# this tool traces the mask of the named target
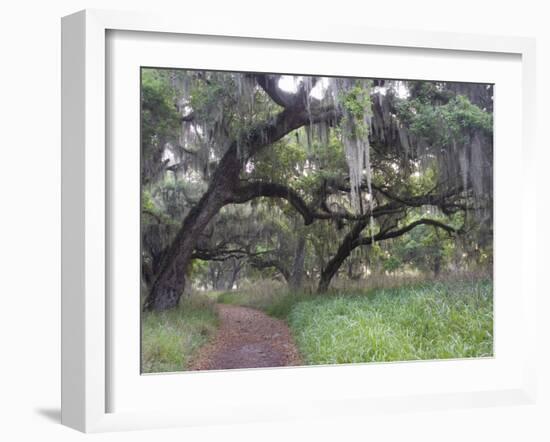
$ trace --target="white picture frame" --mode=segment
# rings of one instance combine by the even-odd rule
[[[106,74],[108,52],[107,32],[139,32],[165,35],[213,36],[227,38],[266,40],[287,45],[302,42],[353,47],[400,48],[404,51],[418,49],[434,51],[478,54],[507,54],[517,56],[521,67],[521,118],[517,129],[521,147],[521,174],[529,177],[535,169],[534,114],[535,90],[535,45],[532,39],[360,28],[304,26],[258,23],[235,27],[229,22],[222,23],[196,19],[183,25],[174,17],[137,13],[87,10],[62,18],[62,346],[62,423],[85,432],[253,421],[315,416],[358,415],[381,410],[389,412],[437,408],[447,408],[532,403],[536,395],[534,342],[536,307],[535,267],[532,261],[536,255],[535,230],[529,228],[535,218],[536,194],[524,188],[510,189],[510,194],[520,199],[521,210],[517,249],[521,260],[518,307],[523,313],[518,319],[525,345],[517,359],[518,375],[498,387],[464,386],[460,391],[452,389],[453,379],[443,380],[439,389],[422,394],[397,390],[388,394],[347,396],[334,393],[324,399],[318,397],[305,402],[275,403],[271,406],[255,404],[252,398],[238,400],[226,414],[216,412],[215,407],[190,409],[170,407],[116,411],[110,410],[109,395],[113,388],[110,373],[113,356],[108,336],[113,320],[107,290],[109,285],[108,254],[111,230],[106,227],[112,201],[109,195],[106,121],[109,117]],[[408,376],[423,370],[423,365],[406,363],[399,367],[381,364],[369,370],[398,370]],[[228,381],[224,374],[193,373],[200,385]],[[255,376],[254,382],[269,382],[269,372],[241,372],[236,375],[243,383]],[[323,367],[332,377],[341,373],[351,376],[362,368],[348,367]],[[298,369],[283,369],[284,379],[295,377],[302,383],[307,379]],[[453,370],[468,368],[458,361]],[[172,382],[169,376],[164,376],[164,384]],[[502,252],[496,247],[496,261]]]

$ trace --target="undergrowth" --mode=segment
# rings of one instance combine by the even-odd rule
[[[274,293],[232,292],[220,294],[218,302],[243,305],[261,309],[272,316],[287,320],[303,358],[307,364],[324,364],[418,360],[493,356],[493,308],[492,283],[487,280],[453,281],[420,282],[406,286],[363,290],[335,290],[323,295],[281,292]]]
[[[410,288],[381,289],[372,292],[368,295],[338,294],[320,297],[295,304],[288,315],[288,322],[305,361],[309,364],[326,364],[420,360],[493,356],[493,315],[492,284],[487,282],[465,282],[461,283],[439,283],[425,284]]]
[[[216,329],[218,320],[214,308],[214,301],[200,295],[194,295],[193,297],[181,300],[180,305],[175,309],[164,312],[152,312],[142,313],[142,373],[150,373],[169,372],[186,370],[191,359],[197,349],[206,342]]]

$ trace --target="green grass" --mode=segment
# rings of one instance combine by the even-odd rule
[[[285,293],[285,294],[273,300],[270,304],[266,306],[264,310],[270,315],[280,319],[286,319],[290,314],[294,308],[297,304],[310,301],[317,297],[311,294],[305,293]]]
[[[223,293],[218,296],[218,302],[248,306],[260,309],[273,316],[287,320],[303,358],[307,364],[326,364],[441,359],[493,356],[493,307],[492,282],[484,280],[448,280],[409,284],[405,286],[366,290],[336,290],[324,295],[264,290],[253,290]]]
[[[217,328],[218,322],[214,307],[214,302],[247,306],[260,309],[272,316],[287,320],[305,364],[327,364],[421,360],[493,356],[493,288],[491,281],[443,281],[411,284],[401,287],[382,288],[363,291],[355,289],[337,290],[324,295],[285,292],[283,288],[255,286],[240,292],[230,292],[206,296],[196,295],[183,301],[177,309],[161,313],[144,313],[142,320],[142,367],[144,373],[179,371],[187,369],[189,362],[199,347],[205,343]]]
[[[493,317],[492,284],[488,282],[437,282],[410,287],[375,290],[367,294],[349,295],[335,294],[312,298],[292,305],[286,317],[306,364],[328,364],[437,359],[493,356]]]
[[[154,312],[142,314],[142,372],[149,373],[169,372],[186,370],[191,358],[199,347],[205,343],[216,329],[218,321],[214,308],[214,302],[204,296],[196,295],[191,298],[182,300],[176,309],[161,313]]]

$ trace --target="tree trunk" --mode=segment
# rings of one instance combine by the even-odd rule
[[[213,282],[212,286],[214,290],[218,291],[223,289],[224,288],[225,276],[225,270],[222,264],[217,262],[214,266],[214,275]]]
[[[181,227],[163,259],[160,270],[147,298],[144,304],[144,310],[152,310],[161,311],[176,307],[178,304],[185,285],[185,274],[193,251],[202,233],[210,221],[228,201],[231,196],[231,190],[237,185],[241,167],[237,154],[236,144],[233,144],[225,154],[215,172],[209,187],[196,206],[192,208],[184,220]]]
[[[298,241],[295,252],[293,266],[291,272],[291,276],[289,280],[289,286],[292,291],[299,290],[302,285],[303,276],[304,272],[304,266],[306,250],[306,239],[305,234],[301,234],[298,239]]]
[[[202,233],[210,221],[224,205],[236,201],[240,173],[244,162],[267,146],[272,144],[299,127],[321,121],[331,121],[337,118],[333,109],[319,111],[316,115],[309,114],[303,104],[294,109],[286,108],[275,117],[255,127],[232,143],[222,158],[215,171],[207,190],[198,203],[189,213],[184,220],[180,229],[164,257],[160,270],[155,281],[143,306],[144,310],[166,310],[177,306],[185,285],[185,273],[193,251]]]
[[[305,93],[310,93],[304,89],[298,94],[290,96],[270,83],[267,79],[260,75],[258,79],[260,85],[273,100],[284,107],[283,111],[250,129],[247,133],[241,134],[231,145],[223,156],[214,173],[207,191],[185,218],[175,239],[164,256],[159,273],[143,306],[144,310],[166,310],[177,306],[185,285],[185,273],[193,251],[202,233],[210,221],[224,205],[236,201],[240,173],[244,163],[267,146],[271,145],[299,127],[320,122],[336,122],[341,116],[332,106],[322,107],[318,105],[313,113],[310,106],[306,107]]]
[[[349,255],[351,250],[347,251],[341,248],[340,248],[338,252],[329,262],[322,272],[321,275],[317,291],[319,293],[323,293],[327,291],[330,283],[342,264]]]
[[[367,220],[360,220],[355,224],[351,230],[345,237],[337,252],[334,257],[330,259],[330,260],[322,271],[317,291],[319,293],[323,293],[327,291],[331,281],[343,263],[348,257],[355,246],[354,244],[367,224]]]
[[[233,259],[233,267],[232,271],[231,276],[225,289],[229,291],[232,290],[242,266],[241,260],[237,260]]]
[[[433,268],[434,277],[436,278],[440,275],[441,267],[441,258],[438,254],[434,259]]]
[[[351,259],[348,263],[347,276],[349,280],[352,280],[353,278],[353,262]]]
[[[458,232],[454,227],[446,225],[439,221],[435,220],[422,218],[396,230],[391,230],[396,228],[396,225],[379,232],[372,237],[366,237],[360,238],[362,230],[367,226],[368,221],[365,218],[357,222],[345,237],[336,254],[328,263],[322,272],[317,292],[320,293],[325,292],[328,288],[332,279],[339,269],[342,264],[354,248],[361,246],[372,244],[373,240],[379,241],[398,237],[410,231],[419,225],[428,225],[445,230],[450,234]]]

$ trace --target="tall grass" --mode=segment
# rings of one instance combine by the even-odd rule
[[[438,359],[491,356],[493,352],[493,315],[492,286],[490,282],[438,282],[421,284],[417,286],[375,290],[366,294],[336,294],[314,298],[294,304],[288,315],[288,321],[304,360],[309,364],[325,364]]]
[[[493,308],[492,281],[478,279],[419,282],[411,279],[408,284],[398,287],[381,283],[376,289],[346,288],[337,287],[325,295],[316,295],[307,290],[297,293],[289,293],[284,285],[271,282],[251,285],[238,292],[230,292],[217,294],[217,302],[242,305],[260,309],[273,316],[287,320],[305,364],[327,364],[421,360],[493,356]],[[142,371],[147,373],[185,370],[198,348],[205,343],[216,329],[218,322],[214,307],[216,297],[197,294],[183,301],[177,309],[160,313],[144,313],[142,319]]]
[[[190,361],[196,350],[205,343],[216,329],[218,320],[214,307],[214,302],[205,296],[195,295],[193,297],[182,300],[176,309],[164,312],[158,312],[142,313],[142,373],[151,373],[179,371],[187,369]]]

